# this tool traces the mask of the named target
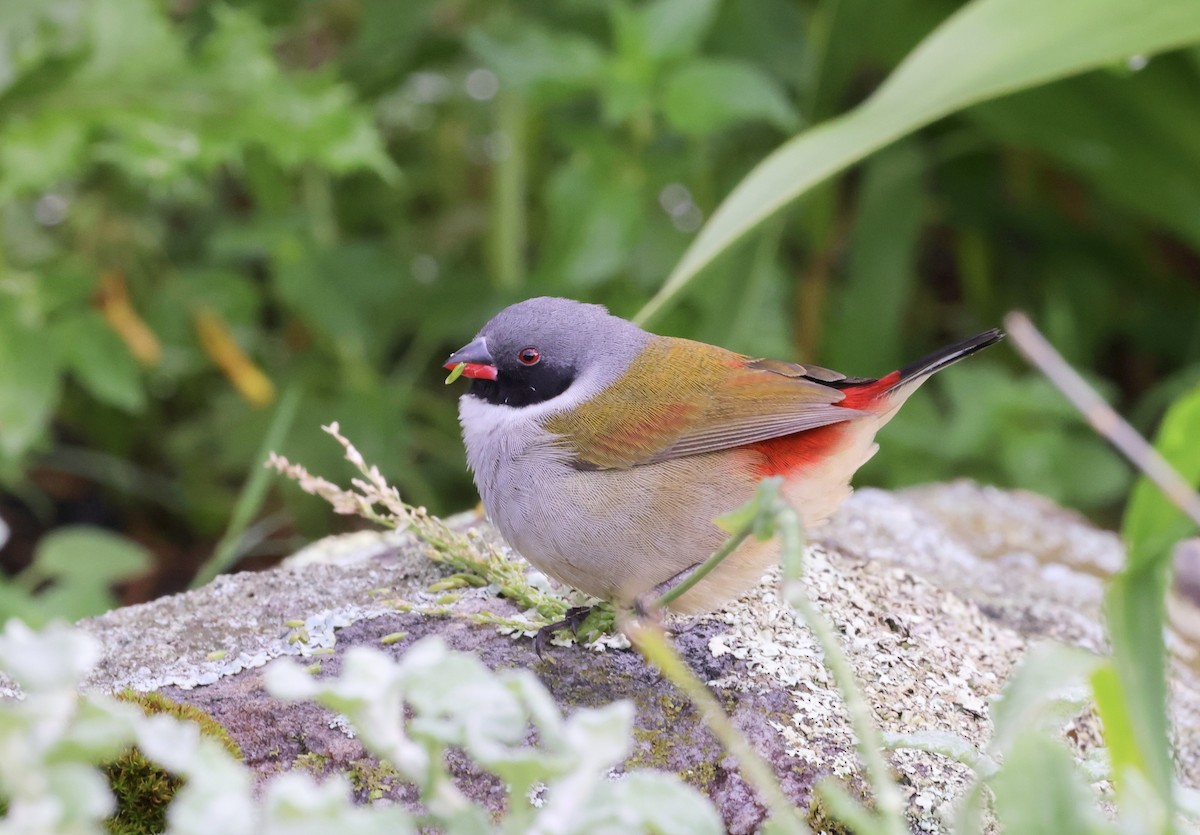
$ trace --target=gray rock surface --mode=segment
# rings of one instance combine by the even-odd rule
[[[426,588],[441,575],[413,541],[391,534],[357,534],[320,543],[274,571],[223,577],[201,590],[115,611],[82,623],[105,644],[105,659],[87,684],[95,689],[154,689],[207,710],[230,731],[259,775],[297,767],[348,774],[361,795],[413,799],[322,707],[278,703],[262,689],[261,666],[278,655],[310,656],[324,675],[337,675],[343,649],[404,631],[405,638],[382,648],[398,656],[424,635],[438,633],[453,647],[475,653],[492,667],[529,667],[567,709],[628,698],[637,705],[636,748],[630,764],[675,770],[715,799],[731,832],[753,832],[765,813],[688,702],[632,651],[554,647],[539,661],[529,643],[462,619],[397,612],[391,600],[433,601]],[[1099,617],[1102,576],[1123,558],[1118,540],[1036,496],[957,483],[897,493],[860,490],[827,526],[815,532],[804,575],[812,599],[834,624],[882,728],[896,732],[948,730],[982,746],[990,735],[989,703],[1031,643],[1050,637],[1101,650],[1105,640]],[[773,575],[744,598],[711,616],[673,621],[677,644],[694,670],[714,688],[739,727],[775,768],[789,796],[806,806],[815,780],[832,773],[857,784],[859,767],[842,702],[807,629],[777,597]],[[963,767],[931,753],[901,752],[892,755],[916,831],[940,831],[939,819],[971,777]],[[1188,785],[1198,785],[1200,689],[1190,665],[1176,667],[1174,693],[1180,777]],[[460,758],[451,769],[472,794],[498,810],[504,788]],[[472,589],[451,604],[451,610],[517,614],[487,589]],[[1071,739],[1082,751],[1094,738],[1085,717]]]

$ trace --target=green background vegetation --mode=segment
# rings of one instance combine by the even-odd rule
[[[20,575],[24,592],[64,577],[92,543],[57,539],[36,547],[47,529],[84,522],[117,530],[150,548],[112,561],[105,583],[154,561],[155,573],[125,591],[126,601],[182,586],[221,539],[273,424],[280,451],[320,472],[337,472],[337,453],[316,426],[333,420],[411,501],[444,513],[474,502],[441,361],[505,303],[544,292],[602,302],[630,317],[656,293],[718,204],[757,163],[792,136],[860,104],[916,44],[960,6],[943,0],[656,0],[652,3],[336,0],[217,3],[198,0],[8,0],[0,5],[0,508],[13,533],[0,558],[11,575],[38,556],[38,570]],[[912,134],[809,192],[705,268],[651,327],[757,354],[812,361],[857,374],[881,374],[949,341],[998,324],[1005,310],[1022,307],[1143,431],[1152,428],[1175,395],[1200,379],[1200,50],[1195,47],[1088,73],[977,105]],[[962,476],[1036,490],[1113,522],[1132,477],[1055,393],[1002,346],[943,376],[907,404],[858,482],[894,485]],[[324,508],[293,490],[275,488],[222,545],[227,557],[281,554],[336,524]],[[941,65],[938,77],[954,81],[986,44]],[[82,591],[61,607],[74,615],[106,604]]]

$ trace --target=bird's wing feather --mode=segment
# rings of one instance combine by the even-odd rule
[[[837,373],[773,360],[758,360],[701,343],[661,336],[651,341],[622,377],[588,402],[586,410],[577,408],[550,418],[546,429],[561,436],[576,465],[585,469],[621,469],[754,443],[862,416],[863,412],[837,405],[845,396],[834,384],[845,379]]]

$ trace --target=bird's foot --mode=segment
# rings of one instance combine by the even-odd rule
[[[576,606],[568,609],[563,619],[545,626],[538,630],[533,641],[535,651],[539,658],[542,658],[545,649],[556,632],[564,630],[570,631],[572,636],[576,636],[579,628],[594,608],[593,606]]]

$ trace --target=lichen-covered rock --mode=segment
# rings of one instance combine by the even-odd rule
[[[441,575],[413,541],[389,533],[329,541],[275,571],[222,577],[203,589],[89,619],[82,626],[102,640],[107,653],[87,685],[101,690],[160,689],[170,698],[195,704],[225,726],[259,775],[293,768],[347,774],[363,801],[383,797],[412,802],[412,791],[366,753],[334,714],[312,704],[284,704],[265,693],[260,667],[281,654],[306,656],[319,676],[337,675],[345,647],[373,644],[398,656],[423,636],[438,632],[451,647],[475,653],[491,667],[530,667],[565,709],[629,698],[638,710],[632,765],[660,767],[680,774],[714,798],[731,832],[753,832],[766,814],[689,702],[633,652],[554,646],[539,660],[529,643],[462,619],[397,611],[394,599],[447,606],[450,611],[518,614],[486,588],[465,590],[449,598],[424,591]],[[1034,496],[958,483],[893,494],[861,490],[827,526],[816,532],[804,574],[811,598],[835,626],[881,727],[891,732],[944,729],[982,746],[990,735],[989,704],[1029,645],[1048,636],[1101,650],[1105,639],[1099,616],[1102,575],[1121,563],[1117,539]],[[832,773],[861,788],[848,717],[808,630],[778,598],[773,575],[742,599],[710,617],[671,620],[677,646],[693,669],[712,686],[737,726],[774,767],[788,796],[807,807],[815,780]],[[916,831],[939,831],[943,812],[971,778],[965,768],[933,753],[901,752],[891,755]],[[1197,786],[1200,688],[1190,667],[1179,664],[1175,682],[1176,744],[1182,781]],[[472,796],[498,811],[504,804],[504,786],[459,756],[451,768]],[[1094,743],[1094,730],[1085,717],[1070,739],[1081,748]]]

